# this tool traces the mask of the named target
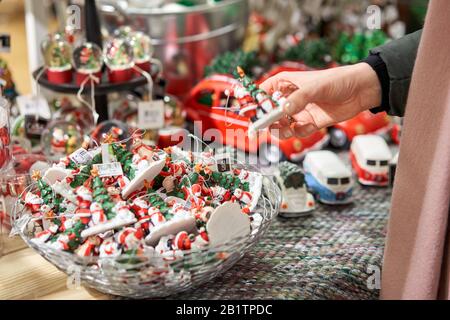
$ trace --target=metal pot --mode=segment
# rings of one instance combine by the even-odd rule
[[[199,0],[197,5],[188,7],[172,4],[156,7],[157,3],[174,1],[145,1],[139,0],[119,1],[103,0],[98,2],[98,9],[104,26],[110,34],[121,25],[130,25],[133,29],[143,31],[151,37],[155,52],[155,57],[161,60],[164,65],[164,74],[168,81],[168,92],[182,97],[203,75],[204,67],[209,64],[215,56],[226,51],[236,49],[242,44],[248,19],[248,0],[223,0],[219,2],[214,2],[210,0]]]

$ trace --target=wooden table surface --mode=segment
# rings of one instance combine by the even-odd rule
[[[3,252],[0,258],[0,300],[11,299],[46,299],[79,300],[108,299],[109,297],[91,289],[87,289],[83,287],[75,289],[69,289],[67,285],[67,276],[32,250],[18,237],[12,238],[2,235],[3,247]]]

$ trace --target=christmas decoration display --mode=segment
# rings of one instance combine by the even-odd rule
[[[304,174],[298,165],[288,162],[283,162],[279,164],[278,169],[275,175],[276,180],[282,192],[282,202],[280,208],[280,214],[284,217],[298,217],[315,209],[315,203],[313,195],[308,192]]]
[[[73,50],[73,61],[76,72],[75,81],[77,85],[81,85],[90,75],[95,76],[100,82],[101,78],[101,70],[103,62],[103,58],[102,51],[99,46],[93,43],[87,42]],[[88,85],[89,81],[85,84]]]
[[[130,80],[133,74],[132,70],[134,63],[133,49],[130,44],[126,39],[120,38],[110,38],[106,43],[103,51],[105,62],[108,68],[108,73],[109,81],[112,83],[124,82]]]
[[[53,34],[48,36],[41,44],[41,49],[45,64],[48,81],[58,84],[69,83],[72,81],[72,52],[71,47],[61,35],[57,34]]]
[[[74,122],[59,120],[51,121],[42,133],[41,139],[41,143],[43,147],[44,154],[51,160],[57,160],[72,153],[81,146],[84,140],[83,137],[83,133],[80,127]]]
[[[142,32],[132,32],[128,37],[130,43],[133,49],[133,54],[135,65],[146,72],[150,72],[151,64],[150,60],[151,60],[154,50],[153,46],[152,46],[150,38]],[[140,73],[137,74],[140,75]]]
[[[217,163],[218,156],[210,152],[197,153],[185,151],[177,147],[162,149],[145,145],[139,138],[134,138],[131,149],[120,143],[110,134],[106,134],[101,143],[111,149],[112,162],[106,162],[99,147],[91,150],[83,150],[91,155],[82,157],[79,149],[52,166],[43,176],[37,171],[33,175],[37,187],[26,192],[20,202],[25,208],[25,216],[29,217],[26,228],[37,244],[83,256],[116,257],[122,255],[130,255],[136,257],[127,259],[128,263],[134,263],[139,256],[150,252],[166,259],[176,259],[183,256],[183,250],[198,250],[210,246],[216,246],[249,236],[258,219],[253,219],[253,211],[261,195],[262,185],[262,174],[237,168],[224,171]],[[121,164],[121,175],[113,174],[110,167],[115,163]]]

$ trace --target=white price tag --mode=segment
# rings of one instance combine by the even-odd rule
[[[111,163],[95,164],[94,167],[98,170],[99,176],[100,177],[108,177],[119,176],[123,175],[122,165],[118,162],[113,162]]]
[[[41,96],[23,95],[16,98],[17,104],[21,115],[37,115],[43,118],[47,119],[51,119],[51,113],[50,108],[46,99]]]
[[[164,126],[164,100],[153,100],[151,101],[143,101],[139,102],[138,107],[138,127],[141,129],[158,129]]]
[[[91,161],[93,159],[91,155],[87,150],[83,148],[79,148],[79,149],[72,153],[69,157],[71,160],[78,164],[84,164]]]

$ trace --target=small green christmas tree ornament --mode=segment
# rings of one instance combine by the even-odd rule
[[[171,219],[173,217],[172,216],[169,212],[169,207],[165,201],[158,195],[157,194],[154,194],[150,195],[148,200],[151,207],[154,207],[159,209],[159,210],[167,220]]]
[[[115,217],[115,213],[113,209],[115,205],[112,199],[104,185],[103,180],[99,177],[98,170],[94,167],[91,171],[91,175],[93,178],[92,184],[93,192],[93,197],[94,201],[100,204],[106,215],[109,220]]]
[[[83,166],[82,167],[79,173],[78,173],[74,176],[73,180],[70,184],[71,187],[74,188],[78,187],[84,184],[89,177],[94,164],[97,164],[102,163],[102,156],[100,152],[99,154],[95,155],[90,163]],[[76,164],[74,169],[76,169],[80,168],[80,166]]]
[[[81,236],[81,232],[87,228],[87,224],[83,223],[82,220],[78,220],[74,225],[73,227],[69,229],[64,232],[68,237],[68,243],[67,241],[68,251],[72,252],[78,248],[83,242],[84,241],[82,237]]]
[[[230,190],[233,193],[237,188],[241,189],[245,191],[249,191],[249,183],[247,182],[242,182],[239,178],[239,177],[233,175],[225,172],[224,173],[218,172],[213,172],[211,175],[211,181],[226,189]]]
[[[127,148],[120,144],[115,143],[110,145],[111,146],[115,156],[116,156],[117,161],[121,163],[124,174],[126,175],[129,180],[132,180],[135,176],[135,169],[132,164],[133,153],[127,150]]]
[[[34,171],[32,174],[32,179],[35,180],[40,191],[41,198],[43,199],[44,204],[48,205],[51,209],[55,212],[59,211],[59,206],[62,200],[63,199],[58,199],[57,197],[50,186],[42,179],[40,171]]]

